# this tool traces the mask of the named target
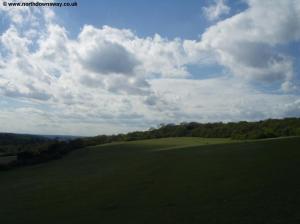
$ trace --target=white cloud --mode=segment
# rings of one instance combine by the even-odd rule
[[[109,40],[108,35],[102,34],[101,30],[95,28],[91,26],[85,26],[81,32],[79,36],[79,40],[77,52],[80,61],[85,68],[93,72],[101,74],[109,74],[113,73],[122,74],[132,75],[135,68],[139,63],[135,56],[119,43]]]
[[[152,102],[142,103],[143,97],[138,96],[112,95],[87,96],[82,102],[78,96],[75,98],[80,101],[66,106],[62,104],[54,104],[51,110],[34,109],[34,107],[22,107],[14,110],[1,108],[0,117],[2,128],[7,128],[7,130],[19,130],[23,132],[30,129],[32,132],[47,133],[76,134],[85,135],[118,133],[119,132],[148,129],[151,126],[155,126],[161,123],[177,123],[185,121],[196,121],[201,122],[224,121],[255,120],[269,118],[280,118],[286,116],[300,116],[299,103],[299,97],[294,95],[287,95],[267,93],[262,93],[251,88],[250,86],[242,84],[231,78],[215,78],[217,79],[199,80],[167,79],[153,80],[150,83],[155,94],[152,98],[159,97]]]
[[[185,65],[188,63],[187,53],[183,46],[183,42],[179,39],[171,40],[165,39],[156,34],[154,37],[140,38],[131,31],[124,29],[118,29],[107,26],[103,26],[101,29],[88,25],[83,28],[79,35],[78,49],[77,53],[85,65],[95,71],[100,69],[102,73],[114,72],[117,73],[132,73],[135,66],[139,73],[143,73],[149,75],[156,75],[166,77],[184,77],[188,75]],[[98,58],[93,57],[90,55],[99,56]],[[98,69],[95,68],[95,64],[97,64]],[[107,56],[104,60],[103,55]],[[101,62],[101,59],[106,61]],[[122,63],[115,63],[120,61]],[[120,59],[123,58],[124,62]]]
[[[218,20],[222,15],[226,15],[229,14],[230,10],[230,7],[226,5],[224,0],[215,0],[214,3],[214,4],[202,8],[203,12],[207,19],[211,21]]]
[[[5,2],[4,0],[0,0],[0,13],[4,15],[3,13],[5,12],[11,21],[15,24],[19,25],[25,22],[35,22],[36,20],[32,15],[31,11],[29,7],[8,7],[3,4]]]
[[[15,26],[11,25],[1,36],[0,41],[1,47],[2,47],[7,51],[6,54],[11,57],[21,57],[28,54],[28,46],[31,42],[30,40],[25,37],[22,37],[18,31]]]
[[[184,41],[179,39],[169,40],[162,38],[157,34],[153,37],[141,38],[136,35],[130,30],[113,28],[105,25],[101,28],[97,28],[90,25],[83,27],[76,40],[73,40],[70,47],[75,56],[75,60],[80,65],[80,69],[76,67],[76,72],[80,77],[79,79],[81,83],[94,88],[101,87],[105,88],[111,92],[117,93],[138,94],[142,95],[151,94],[150,86],[147,82],[148,78],[171,77],[185,77],[189,75],[187,71],[186,65],[194,61],[193,55],[190,56],[188,49],[184,47]]]
[[[216,79],[196,80],[168,79],[153,80],[151,83],[155,92],[159,92],[167,102],[173,102],[174,105],[180,105],[180,111],[175,111],[176,114],[181,116],[169,120],[177,123],[181,121],[195,120],[203,122],[224,121],[255,120],[271,118],[280,118],[286,115],[300,116],[300,110],[295,111],[295,107],[299,108],[299,97],[294,95],[268,93],[264,93],[254,89],[250,86],[232,78],[214,78]]]
[[[55,13],[49,9],[12,12],[0,9],[11,21],[7,29],[0,36],[0,98],[18,102],[16,108],[6,108],[7,104],[0,104],[0,115],[1,131],[9,131],[90,135],[94,134],[122,132],[147,128],[163,122],[199,121],[204,122],[212,121],[253,120],[272,117],[299,116],[299,96],[295,94],[265,93],[257,90],[248,81],[263,83],[279,83],[284,91],[298,90],[294,83],[295,74],[293,57],[278,50],[277,46],[300,40],[299,28],[299,6],[293,1],[267,1],[248,1],[249,9],[217,23],[206,30],[200,40],[183,40],[178,38],[170,40],[157,34],[151,37],[140,37],[130,30],[113,28],[108,26],[98,27],[86,24],[75,38],[70,38],[67,28],[55,23]],[[194,80],[189,78],[201,77],[201,74],[190,74],[187,67],[194,64],[200,66],[210,64],[222,65],[229,70],[227,76],[214,79]],[[227,11],[219,7],[213,14],[219,18]],[[220,1],[215,4],[225,5],[224,1]],[[31,24],[26,20],[27,15],[31,22],[38,21]]]
[[[238,14],[219,22],[215,25],[211,26],[202,36],[199,48],[207,51],[215,55],[217,62],[225,66],[231,70],[233,74],[252,80],[274,81],[289,82],[293,79],[294,74],[292,58],[284,54],[277,50],[276,46],[287,44],[293,41],[299,41],[300,37],[300,9],[298,1],[278,1],[270,0],[262,1],[250,0],[248,9]]]

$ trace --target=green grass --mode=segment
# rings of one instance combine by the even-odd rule
[[[289,138],[247,142],[236,142],[225,139],[173,138],[110,144],[78,150],[61,159],[30,167],[26,167],[0,173],[0,223],[105,223],[185,223],[190,224],[197,223],[226,223],[231,224],[244,223],[300,223],[300,138]]]
[[[173,137],[169,138],[166,138],[142,140],[137,141],[121,142],[112,143],[91,147],[89,148],[102,148],[111,149],[115,148],[119,149],[120,147],[123,149],[131,149],[129,150],[135,149],[142,150],[140,149],[158,150],[180,148],[185,147],[198,146],[212,144],[222,144],[229,143],[238,142],[237,140],[233,140],[224,138],[209,138],[189,137]]]

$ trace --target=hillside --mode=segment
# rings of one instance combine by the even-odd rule
[[[246,121],[232,122],[225,123],[221,122],[209,123],[187,122],[183,122],[179,124],[161,124],[156,128],[150,128],[146,131],[137,131],[124,134],[112,135],[101,135],[85,139],[85,143],[91,145],[107,143],[117,141],[128,141],[159,138],[178,137],[191,137],[214,138],[248,139],[261,139],[288,136],[300,136],[300,118],[285,118],[281,119],[269,119],[258,121],[254,121],[250,122]]]
[[[296,136],[300,136],[300,118],[284,118],[282,119],[269,119],[260,121],[250,122],[245,121],[224,123],[220,122],[216,123],[209,123],[185,122],[178,124],[162,124],[157,128],[151,128],[146,131],[138,131],[114,135],[100,135],[92,137],[56,136],[50,136],[6,134],[0,134],[0,170],[8,170],[14,168],[42,163],[61,158],[70,152],[84,147],[110,143],[126,142],[139,140],[154,139],[181,137],[190,137],[209,138],[213,139],[218,138],[225,138],[235,140],[249,140]]]
[[[240,142],[224,139],[183,138],[161,139],[114,143],[79,149],[64,157],[59,160],[0,173],[0,190],[1,194],[0,215],[2,223],[173,223],[273,223],[297,223],[300,219],[300,182],[299,178],[300,172],[299,166],[300,158],[300,138],[296,137],[245,142]]]

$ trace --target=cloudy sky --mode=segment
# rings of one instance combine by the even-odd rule
[[[0,132],[48,134],[91,135],[116,133],[147,129],[162,123],[190,121],[202,122],[252,120],[300,116],[300,7],[299,0],[189,0],[185,1],[179,0],[100,0],[77,0],[78,7],[13,7],[3,6],[4,0],[0,1]]]

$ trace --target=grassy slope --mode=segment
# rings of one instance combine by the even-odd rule
[[[291,138],[263,141],[229,144],[205,145],[209,143],[228,143],[228,140],[187,138],[151,140],[106,145],[79,150],[59,160],[35,166],[0,173],[0,213],[1,223],[190,223],[286,223],[300,223],[300,217],[300,138]],[[188,147],[184,145],[194,145]]]

